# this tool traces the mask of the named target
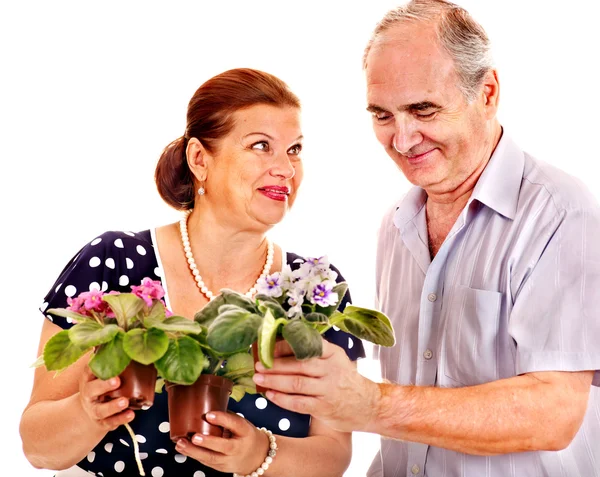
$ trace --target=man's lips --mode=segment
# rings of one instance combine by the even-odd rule
[[[258,189],[262,194],[274,200],[282,201],[286,201],[288,196],[290,193],[290,188],[283,186],[266,186]]]
[[[417,154],[403,155],[410,164],[418,164],[426,160],[435,150],[435,148],[429,150],[422,153]]]

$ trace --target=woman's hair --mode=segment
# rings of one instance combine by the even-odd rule
[[[196,137],[209,153],[215,153],[220,139],[230,133],[234,126],[233,114],[238,111],[255,105],[264,104],[283,107],[288,106],[299,108],[301,103],[298,98],[283,81],[270,74],[253,69],[241,68],[226,71],[210,79],[200,86],[189,102],[187,113],[187,124],[184,135],[170,143],[163,151],[155,171],[155,180],[159,194],[167,204],[179,210],[193,209],[196,193],[193,176],[187,164],[186,151],[188,140]]]
[[[473,100],[485,75],[493,66],[490,41],[484,30],[470,15],[466,10],[446,0],[412,0],[406,4],[389,11],[377,25],[365,50],[363,58],[363,68],[366,69],[368,53],[375,42],[388,30],[401,23],[415,21],[430,22],[435,25],[439,43],[454,61],[455,68],[460,80],[459,86],[468,102]]]

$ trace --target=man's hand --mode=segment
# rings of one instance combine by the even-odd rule
[[[378,385],[359,374],[354,363],[349,360],[342,348],[324,340],[322,357],[301,361],[295,358],[286,342],[277,342],[274,365],[271,369],[265,369],[259,361],[256,366],[256,373],[253,378],[256,383],[267,388],[266,398],[286,409],[305,414],[310,414],[334,429],[347,432],[364,430],[377,415],[379,396],[379,389]]]

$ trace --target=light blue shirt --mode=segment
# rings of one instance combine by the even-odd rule
[[[532,452],[490,456],[469,455],[422,444],[385,439],[368,475],[389,477],[412,476],[453,477],[600,476],[600,207],[581,182],[561,171],[528,155],[504,134],[479,180],[470,199],[434,259],[430,259],[426,221],[426,192],[415,186],[385,217],[380,230],[377,259],[376,294],[379,308],[392,319],[398,343],[392,348],[377,349],[383,378],[395,383],[425,386],[456,387],[481,384],[530,372],[596,370],[584,423],[570,446],[559,452]]]

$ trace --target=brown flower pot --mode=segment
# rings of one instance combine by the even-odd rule
[[[251,350],[252,348],[252,353],[254,360],[254,361],[255,366],[258,361],[259,363],[258,348],[258,341],[255,341],[252,345]],[[263,394],[269,389],[264,387],[257,384],[255,384],[257,393],[259,393]],[[278,335],[276,337],[276,342],[280,341],[284,339],[282,336]]]
[[[102,401],[106,402],[116,398],[125,397],[129,399],[129,409],[138,410],[149,407],[153,404],[157,377],[157,372],[154,365],[144,365],[133,360],[130,363],[120,375],[121,384],[119,388],[103,396]]]
[[[222,427],[213,425],[207,422],[204,417],[209,411],[226,411],[233,384],[231,380],[219,376],[207,374],[201,374],[197,381],[191,385],[182,385],[167,383],[170,430],[170,438],[174,442],[181,438],[190,439],[195,433],[220,437],[227,437]]]

